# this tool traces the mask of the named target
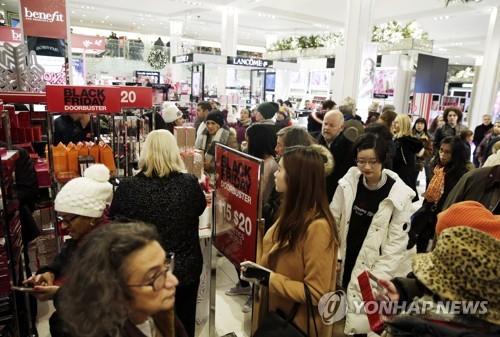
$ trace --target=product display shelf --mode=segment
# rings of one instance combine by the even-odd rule
[[[30,325],[31,320],[29,316],[30,311],[27,296],[29,295],[16,293],[11,289],[12,285],[18,285],[26,276],[23,255],[23,246],[21,232],[21,225],[18,212],[19,204],[15,196],[14,187],[15,162],[19,157],[18,151],[8,151],[5,149],[0,149],[1,153],[0,170],[1,203],[0,220],[2,224],[0,234],[0,325],[4,325],[7,327],[0,330],[0,336],[21,336],[30,335],[32,328]]]

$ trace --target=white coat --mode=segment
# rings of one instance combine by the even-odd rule
[[[355,313],[355,301],[360,304],[362,299],[357,276],[367,269],[378,278],[389,279],[399,276],[406,276],[411,270],[411,259],[416,252],[414,247],[411,251],[407,249],[409,227],[412,210],[412,199],[416,193],[402,181],[397,174],[392,171],[386,169],[382,171],[395,181],[387,197],[379,205],[378,211],[374,215],[366,236],[353,269],[350,281],[346,290],[348,307],[344,330],[346,334],[362,334],[371,332],[366,314]],[[339,259],[344,260],[346,255],[346,243],[352,208],[356,195],[358,184],[360,180],[361,172],[357,167],[352,167],[340,181],[330,205],[337,226],[340,239]],[[343,277],[345,264],[341,262],[341,268],[338,280],[339,285]]]

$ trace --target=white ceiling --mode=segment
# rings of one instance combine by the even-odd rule
[[[338,31],[343,29],[345,24],[348,0],[166,0],[68,0],[72,25],[112,30],[164,35],[169,35],[169,20],[184,20],[184,37],[213,41],[220,41],[221,12],[224,6],[235,8],[239,11],[238,44],[265,47],[266,35],[284,35],[296,33],[312,33],[320,31]],[[494,6],[500,6],[500,0],[484,0],[477,3],[464,4],[458,3],[445,8],[443,0],[374,0],[373,22],[378,24],[393,19],[405,21],[416,20],[434,41],[435,53],[451,58],[451,63],[473,64],[476,57],[482,56],[487,32],[490,9]],[[18,12],[18,0],[0,0],[1,8]]]

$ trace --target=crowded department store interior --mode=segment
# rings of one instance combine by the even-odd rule
[[[500,337],[500,0],[143,0],[0,0],[0,337],[338,337],[349,336]]]

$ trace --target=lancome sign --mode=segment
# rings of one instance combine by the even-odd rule
[[[66,9],[65,0],[21,0],[21,4],[22,20],[24,35],[35,37],[43,37],[61,39],[67,39],[66,14]]]
[[[259,68],[267,68],[273,65],[273,61],[269,60],[260,59],[245,57],[234,57],[228,56],[227,59],[227,64],[237,65],[244,66]]]

